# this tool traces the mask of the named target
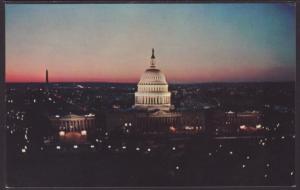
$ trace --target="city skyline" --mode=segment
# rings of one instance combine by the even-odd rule
[[[45,82],[45,70],[49,69],[49,82],[129,82],[134,83],[138,82],[140,75],[150,64],[151,49],[155,47],[157,66],[166,74],[168,82],[173,83],[231,82],[288,81],[295,81],[296,54],[295,35],[295,5],[286,3],[278,4],[149,4],[134,4],[112,5],[101,4],[93,5],[60,5],[50,4],[36,5],[10,4],[6,5],[6,82]]]

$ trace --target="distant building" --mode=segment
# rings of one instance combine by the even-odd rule
[[[106,118],[106,126],[107,130],[122,130],[126,133],[154,134],[165,133],[198,133],[204,131],[204,120],[202,112],[176,112],[174,107],[171,103],[171,94],[168,90],[168,84],[165,75],[156,67],[154,49],[152,49],[152,53],[150,67],[142,75],[138,85],[137,91],[135,94],[135,102],[131,110],[121,111],[122,110],[107,113]]]
[[[70,143],[83,143],[87,142],[87,138],[95,129],[95,115],[93,114],[83,115],[67,114],[69,115],[59,116],[60,115],[51,116],[50,119],[52,126],[56,129],[58,138],[61,142]]]
[[[135,94],[135,105],[133,106],[135,109],[148,110],[166,110],[166,111],[170,110],[171,106],[171,94],[168,90],[168,84],[165,76],[156,66],[155,60],[154,49],[152,49],[152,54],[151,58],[150,67],[143,74],[137,86],[138,86],[138,90]]]
[[[210,133],[212,133],[215,135],[219,135],[230,134],[232,135],[241,133],[250,133],[258,131],[264,128],[261,125],[261,113],[257,111],[251,111],[240,112],[226,111],[226,112],[219,110],[215,110],[210,113],[210,114],[206,116],[206,120],[209,122],[207,127],[210,128]]]
[[[161,111],[149,112],[138,112],[134,110],[130,111],[118,111],[108,112],[106,115],[106,126],[107,131],[113,131],[120,130],[126,133],[149,134],[164,134],[168,133],[179,134],[197,134],[203,132],[205,129],[205,120],[203,112],[174,112],[176,111],[170,112]]]
[[[245,125],[254,127],[259,124],[260,121],[261,123],[261,113],[257,111],[247,111],[243,112],[239,112],[236,114],[236,118],[238,125]]]

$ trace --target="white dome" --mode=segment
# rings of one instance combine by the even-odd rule
[[[167,84],[166,78],[164,74],[158,69],[154,68],[149,68],[143,73],[139,82],[138,85],[152,85],[150,84],[157,85],[163,85]]]
[[[134,107],[138,109],[155,110],[159,109],[160,110],[169,110],[171,106],[171,94],[168,90],[168,84],[165,76],[160,70],[156,68],[155,61],[154,50],[153,48],[151,59],[150,66],[142,75],[140,80],[138,84],[138,89],[136,93],[135,91],[135,103]]]

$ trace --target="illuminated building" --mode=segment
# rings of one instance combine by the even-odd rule
[[[150,68],[146,69],[144,73],[143,73],[137,86],[138,86],[138,90],[135,94],[135,103],[134,108],[136,109],[151,110],[157,110],[155,109],[164,110],[170,110],[171,106],[171,94],[168,90],[168,84],[165,76],[156,66],[155,60],[154,49],[152,49],[152,53],[150,65]]]
[[[150,65],[150,68],[146,69],[137,85],[137,91],[135,94],[134,104],[131,110],[120,110],[108,113],[106,116],[106,130],[121,130],[125,133],[154,134],[177,133],[183,133],[196,134],[204,130],[204,118],[202,112],[181,112],[175,111],[175,107],[171,103],[171,94],[168,90],[168,84],[165,75],[156,67],[154,49],[152,49],[152,53]]]
[[[67,114],[69,115],[61,116],[57,115],[53,116],[50,117],[50,119],[52,126],[56,129],[58,138],[60,141],[68,143],[68,142],[85,143],[87,139],[87,136],[94,132],[95,126],[95,115],[93,114],[83,115]]]
[[[263,128],[260,123],[261,123],[261,113],[257,111],[249,111],[241,112],[227,111],[225,112],[220,110],[216,110],[212,112],[205,118],[209,121],[207,128],[211,129],[210,130],[210,133],[212,133],[216,135],[227,134],[246,133],[250,133],[258,131],[263,129]]]

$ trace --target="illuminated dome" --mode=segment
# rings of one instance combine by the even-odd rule
[[[171,106],[171,94],[168,90],[168,84],[165,76],[160,70],[156,68],[155,62],[154,49],[152,49],[152,54],[151,59],[150,66],[142,75],[140,80],[138,84],[138,90],[135,94],[135,103],[134,108],[138,109],[151,110],[159,109],[160,110],[169,110]]]
[[[155,84],[160,85],[167,85],[166,77],[165,76],[159,69],[154,68],[150,68],[146,70],[141,77],[141,78],[138,84],[139,85]]]

